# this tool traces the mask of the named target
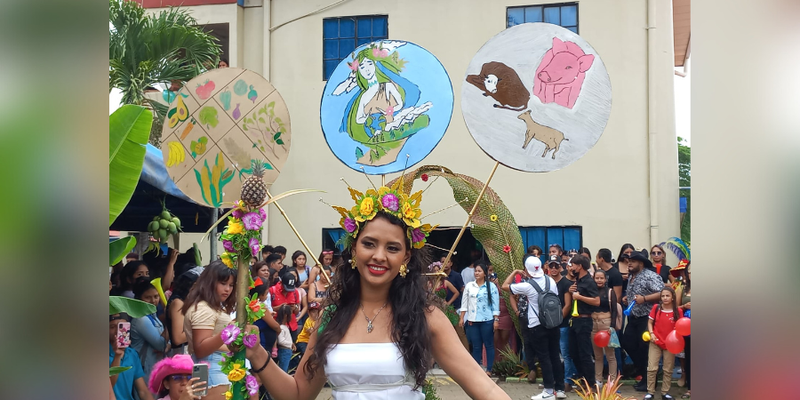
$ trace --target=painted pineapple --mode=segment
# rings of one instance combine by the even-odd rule
[[[252,175],[245,180],[242,185],[241,198],[248,206],[253,207],[260,206],[264,202],[267,195],[267,186],[263,179],[266,169],[263,162],[254,160],[251,160],[252,164]]]

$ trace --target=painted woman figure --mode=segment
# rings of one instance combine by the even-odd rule
[[[385,165],[394,162],[407,138],[416,133],[430,124],[430,117],[425,114],[432,106],[431,102],[416,105],[420,98],[420,91],[417,86],[400,75],[406,61],[400,58],[395,49],[406,43],[393,41],[386,41],[371,45],[357,53],[349,65],[352,71],[346,80],[334,90],[333,95],[339,95],[358,89],[347,105],[340,130],[347,133],[351,138],[366,147],[369,154],[365,154],[363,149],[357,147],[355,153],[358,163],[375,166]]]

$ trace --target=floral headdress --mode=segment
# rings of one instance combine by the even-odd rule
[[[420,222],[421,210],[419,206],[422,198],[422,190],[409,196],[402,191],[402,179],[398,179],[392,187],[383,186],[378,189],[369,189],[363,193],[348,186],[352,198],[355,202],[355,206],[350,209],[338,206],[332,206],[341,216],[340,224],[346,232],[340,240],[340,244],[347,248],[351,247],[353,241],[357,236],[359,231],[367,221],[372,220],[380,210],[394,216],[403,221],[408,227],[406,232],[413,248],[419,249],[425,245],[429,234],[437,227],[426,224]]]

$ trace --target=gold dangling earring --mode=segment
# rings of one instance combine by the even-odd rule
[[[351,260],[351,267],[352,269],[356,269],[357,267],[356,260],[354,256]]]
[[[404,278],[405,278],[406,275],[408,271],[407,272],[407,268],[405,264],[402,264],[400,267],[399,272],[400,276]]]

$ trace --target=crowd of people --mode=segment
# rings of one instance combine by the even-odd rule
[[[110,294],[137,299],[156,306],[156,313],[140,318],[131,318],[124,313],[111,315],[109,324],[110,366],[133,367],[111,378],[111,383],[116,399],[201,399],[186,388],[203,383],[208,398],[222,398],[230,383],[218,364],[228,350],[219,333],[236,318],[234,288],[237,272],[217,260],[204,267],[195,265],[192,249],[183,255],[170,248],[165,258],[146,253],[144,259],[135,253],[127,254],[126,261],[113,267],[110,279]],[[250,260],[250,272],[254,282],[250,290],[250,296],[255,294],[267,310],[263,318],[254,324],[259,328],[260,343],[266,349],[271,349],[271,355],[284,371],[290,372],[297,368],[319,316],[320,308],[328,294],[328,285],[323,275],[334,276],[342,257],[331,250],[323,250],[318,259],[322,265],[311,266],[305,253],[298,250],[291,255],[291,265],[285,265],[286,247],[263,246],[260,260]],[[207,383],[190,380],[192,363],[209,364]],[[130,347],[121,346],[116,337],[120,322],[130,322]],[[154,278],[161,278],[161,288],[153,285]],[[262,388],[261,395],[252,398],[270,397]],[[164,305],[159,288],[167,300]]]
[[[576,380],[584,379],[595,389],[620,376],[637,380],[634,389],[646,393],[644,400],[654,399],[658,370],[662,370],[661,399],[673,399],[669,393],[676,356],[666,350],[665,340],[679,318],[689,314],[691,294],[690,262],[684,260],[675,268],[666,265],[666,253],[660,245],[638,251],[630,244],[623,245],[616,260],[609,249],[601,249],[594,255],[586,248],[566,251],[554,243],[545,255],[539,246],[528,247],[524,262],[525,270],[515,270],[504,282],[499,282],[491,266],[482,257],[473,255],[473,262],[458,273],[449,265],[443,266],[449,284],[445,300],[461,308],[457,330],[465,330],[465,346],[479,364],[485,365],[486,373],[491,376],[494,361],[504,349],[518,352],[529,366],[540,365],[543,392],[532,399],[563,398],[576,387]],[[677,355],[681,369],[678,384],[690,388],[690,337],[686,335],[684,351]],[[599,347],[592,338],[600,331],[607,331],[612,340],[608,346]],[[511,322],[511,311],[518,317],[523,337],[518,337]],[[500,291],[509,292],[510,311],[499,295]],[[689,389],[682,398],[691,397]],[[645,341],[646,331],[652,339]]]
[[[473,251],[471,263],[458,272],[445,257],[427,267],[430,272],[442,271],[447,278],[429,277],[428,289],[443,297],[440,305],[451,320],[460,343],[491,377],[494,363],[503,351],[519,353],[529,366],[540,366],[543,392],[532,399],[564,398],[580,379],[601,385],[620,376],[638,380],[634,389],[645,392],[645,400],[655,397],[657,371],[663,370],[661,397],[668,400],[675,355],[665,350],[664,341],[679,316],[690,309],[691,269],[686,261],[674,268],[667,267],[665,250],[659,246],[640,251],[625,243],[615,261],[610,250],[601,248],[593,257],[587,248],[565,251],[558,245],[551,245],[547,255],[537,246],[530,246],[524,260],[525,270],[516,270],[503,282],[499,282],[491,264],[477,251]],[[211,399],[224,394],[230,384],[218,365],[227,349],[219,334],[235,317],[234,284],[237,272],[217,260],[204,267],[196,266],[191,250],[183,255],[172,249],[164,256],[129,254],[125,263],[115,266],[110,280],[110,294],[138,299],[156,305],[157,313],[133,320],[123,313],[110,316],[110,365],[133,367],[111,379],[113,391],[117,399],[200,399],[193,389],[202,384]],[[341,253],[326,249],[317,257],[321,265],[311,265],[305,252],[295,251],[285,263],[287,251],[283,246],[264,246],[260,259],[251,261],[250,272],[255,284],[250,288],[267,309],[263,318],[254,324],[259,328],[260,343],[281,370],[290,374],[296,372],[327,299],[329,286],[322,272],[333,278],[343,263]],[[685,350],[679,356],[681,372],[679,384],[690,389],[690,338],[685,336]],[[116,339],[119,322],[130,321],[131,347],[122,349]],[[191,363],[208,363],[208,382],[191,379]],[[610,345],[599,348],[592,338],[599,331],[608,331],[612,338]],[[511,314],[518,318],[522,336],[517,335]],[[271,398],[263,386],[257,398]],[[508,306],[500,294],[504,291],[510,293]],[[161,278],[161,289],[152,284],[153,278]],[[647,331],[653,339],[647,342],[642,337]],[[159,289],[167,300],[165,306]]]

